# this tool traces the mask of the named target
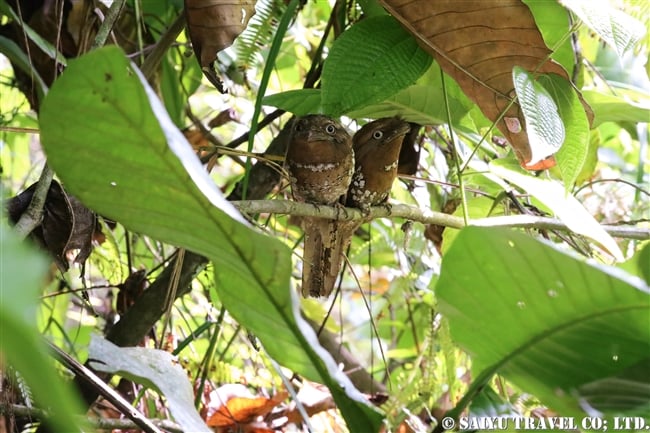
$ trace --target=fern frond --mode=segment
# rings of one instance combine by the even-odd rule
[[[286,9],[286,4],[281,0],[258,0],[256,4],[256,13],[251,18],[246,29],[241,34],[237,39],[234,46],[237,59],[236,62],[239,68],[246,70],[254,65],[262,63],[263,59],[260,53],[263,49],[267,48],[271,41],[276,30],[281,17]]]

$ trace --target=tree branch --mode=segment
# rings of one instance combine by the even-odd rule
[[[401,204],[392,205],[390,209],[380,206],[371,208],[369,216],[363,215],[359,209],[353,208],[340,208],[324,206],[319,206],[287,200],[252,200],[248,201],[235,201],[231,203],[243,213],[252,214],[261,213],[290,214],[296,216],[307,216],[346,221],[379,218],[402,218],[426,224],[432,224],[459,229],[464,226],[463,219],[452,215],[412,206]],[[487,227],[501,227],[524,228],[554,230],[571,232],[571,230],[560,220],[553,218],[528,215],[513,215],[483,218],[471,220],[469,225]],[[602,228],[612,236],[629,239],[646,240],[650,239],[650,229],[636,226],[602,225]]]

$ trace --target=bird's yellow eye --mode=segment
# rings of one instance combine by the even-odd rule
[[[377,140],[381,139],[383,136],[383,131],[379,130],[378,130],[373,133],[373,138]]]
[[[336,131],[336,127],[332,124],[328,124],[325,128],[326,132],[331,135],[333,135]]]

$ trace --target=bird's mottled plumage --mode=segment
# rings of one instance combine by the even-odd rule
[[[353,135],[353,147],[355,154],[355,168],[352,180],[348,190],[346,201],[347,206],[360,208],[363,213],[369,213],[370,207],[386,203],[393,183],[397,175],[398,159],[403,139],[410,130],[410,124],[396,117],[377,119],[365,125]],[[337,274],[340,267],[343,254],[348,247],[355,232],[365,220],[355,221],[342,221],[336,222],[337,241],[333,249],[332,255],[339,257],[337,264]]]
[[[403,139],[410,130],[410,124],[396,117],[377,119],[363,126],[353,137],[353,147],[355,154],[355,168],[351,184],[348,190],[346,205],[358,208],[367,213],[369,208],[384,203],[388,198],[393,182],[397,175],[398,159]]]
[[[335,120],[323,115],[309,115],[295,120],[293,131],[286,157],[294,199],[318,205],[336,205],[348,190],[354,168],[354,156],[351,137],[345,128]],[[309,217],[302,221],[305,237],[303,264],[302,289],[303,296],[328,296],[332,289],[338,273],[340,259],[332,252],[337,243],[336,221],[319,218]]]

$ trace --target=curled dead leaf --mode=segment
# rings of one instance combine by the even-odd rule
[[[213,65],[218,52],[230,46],[234,40],[245,28],[251,17],[255,12],[255,0],[185,0],[185,11],[190,37],[193,47],[203,71],[206,76],[219,90],[223,92],[222,85],[216,74]]]
[[[97,220],[96,215],[73,196],[67,194],[57,181],[53,179],[46,197],[41,224],[36,227],[30,236],[52,255],[59,269],[66,271],[69,266],[66,254],[73,250],[80,250],[74,260],[77,263],[84,263],[92,251],[92,239],[103,239]],[[7,201],[7,207],[9,218],[15,224],[30,204],[37,184],[32,184],[29,188]]]

